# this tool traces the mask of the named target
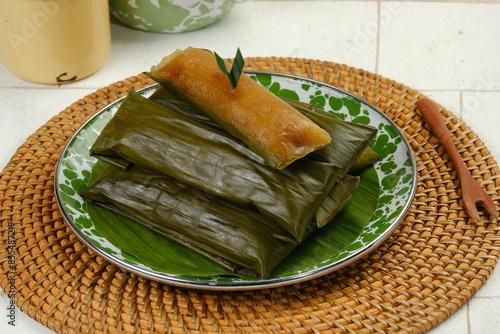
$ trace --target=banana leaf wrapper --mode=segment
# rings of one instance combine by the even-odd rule
[[[380,159],[380,157],[378,153],[370,147],[367,147],[358,158],[351,167],[349,171],[351,173],[359,171],[369,166],[370,166]]]
[[[359,186],[360,180],[360,176],[345,175],[333,188],[325,198],[315,214],[314,221],[317,228],[323,227],[333,220],[349,202]]]
[[[93,204],[123,215],[171,240],[181,244],[234,273],[265,278],[296,248],[298,242],[286,231],[255,210],[237,205],[221,198],[208,194],[169,177],[135,166],[126,171],[118,167],[111,166],[83,192],[82,196]],[[339,213],[345,206],[356,190],[352,185],[352,180],[359,180],[359,177],[346,176],[334,186],[331,192],[339,196],[328,196],[334,200],[330,204],[334,209],[335,214]],[[310,224],[307,235],[313,232],[314,227]],[[327,219],[334,219],[330,214]]]
[[[233,203],[198,190],[166,176],[136,166],[127,171],[111,166],[102,176],[85,190],[82,196],[96,204],[127,216],[155,231],[199,253],[234,272],[240,272],[252,276],[267,277],[276,266],[296,247],[297,243],[287,232],[272,222],[265,216],[254,210],[236,205]]]
[[[250,149],[244,144],[225,132],[196,121],[141,96],[132,91],[123,102],[113,117],[103,130],[91,149],[91,154],[101,160],[126,169],[135,164],[176,179],[186,184],[237,204],[253,208],[268,217],[290,233],[298,241],[303,240],[315,213],[324,198],[343,175],[343,167],[334,163],[313,160],[305,158],[298,160],[283,170],[274,169],[266,163],[264,159]]]
[[[360,170],[371,165],[379,159],[378,154],[373,150],[368,145],[378,131],[371,126],[344,121],[332,114],[326,112],[315,105],[289,99],[281,98],[286,102],[302,114],[307,117],[327,131],[333,139],[331,143],[320,149],[309,154],[307,158],[315,160],[333,163],[343,167],[343,172],[352,172]],[[223,129],[220,125],[220,121],[214,121],[209,116],[211,112],[205,110],[209,107],[204,106],[182,92],[173,82],[163,79],[157,78],[148,73],[144,73],[159,83],[159,85],[149,99],[161,105],[176,111],[192,119],[210,126],[214,128]]]
[[[377,133],[377,130],[371,126],[342,120],[334,115],[326,112],[315,105],[287,99],[283,99],[289,104],[329,132],[333,139],[331,144],[327,145],[321,149],[315,151],[306,156],[310,159],[320,161],[326,161],[343,166],[342,173],[350,173],[365,168],[374,163],[378,159],[378,155],[368,146]],[[371,159],[366,159],[367,155],[370,155]]]

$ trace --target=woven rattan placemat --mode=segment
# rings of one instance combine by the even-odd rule
[[[280,58],[247,58],[247,69],[281,72],[308,77],[336,85],[366,99],[388,115],[402,130],[415,153],[419,179],[415,199],[408,213],[395,232],[378,248],[363,259],[323,277],[286,287],[242,292],[199,291],[161,284],[124,271],[94,253],[81,243],[63,220],[57,206],[53,188],[55,167],[62,148],[73,133],[90,116],[109,103],[124,95],[132,88],[136,89],[153,83],[141,75],[126,79],[101,89],[71,105],[47,122],[20,147],[0,176],[0,202],[2,242],[0,246],[0,285],[6,292],[15,291],[13,297],[19,309],[57,333],[378,333],[420,333],[437,324],[464,304],[484,283],[496,265],[500,249],[500,229],[496,222],[476,222],[469,219],[463,208],[456,171],[441,147],[426,128],[416,108],[416,101],[422,94],[401,84],[365,71],[334,63],[302,59]],[[460,151],[470,170],[497,203],[500,195],[500,178],[497,163],[478,136],[462,121],[446,110],[441,109]]]

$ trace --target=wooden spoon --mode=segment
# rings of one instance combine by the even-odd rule
[[[417,104],[424,119],[442,144],[457,169],[462,189],[462,194],[466,211],[472,218],[479,221],[481,219],[478,208],[481,207],[487,211],[493,217],[498,219],[498,211],[489,195],[486,192],[474,179],[466,167],[454,143],[442,116],[434,102],[426,98],[418,100]]]

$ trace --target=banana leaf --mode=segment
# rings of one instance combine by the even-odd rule
[[[345,175],[333,188],[325,198],[316,212],[314,219],[315,226],[316,225],[318,229],[323,227],[333,220],[336,215],[346,206],[358,188],[360,180],[360,176]]]
[[[362,170],[363,169],[369,166],[370,166],[380,159],[380,157],[378,153],[370,147],[367,147],[358,158],[350,168],[349,172],[351,173]]]
[[[181,276],[186,276],[191,279],[200,279],[218,276],[226,277],[237,276],[252,279],[241,272],[233,272],[226,267],[221,266],[199,254],[193,250],[149,229],[143,225],[127,217],[110,210],[86,202],[87,209],[97,231],[113,244],[121,250],[121,254],[132,264],[140,264],[158,271]],[[318,264],[334,260],[346,247],[351,247],[375,211],[377,206],[380,186],[375,169],[371,167],[361,171],[359,187],[349,203],[335,218],[332,222],[323,228],[314,232],[299,245],[272,272],[269,278],[286,276],[316,268]],[[98,161],[92,170],[89,182],[94,182],[109,166],[104,163]]]
[[[289,254],[298,244],[287,232],[272,222],[267,217],[252,209],[246,208],[198,190],[173,179],[140,167],[134,166],[127,171],[112,165],[98,177],[81,195],[93,204],[112,211],[129,218],[169,239],[190,249],[234,273],[257,277],[268,277],[271,273]],[[359,177],[347,176],[331,190],[344,199],[339,201],[339,196],[328,196],[333,199],[327,202],[336,214],[342,210],[357,188],[350,186],[353,180],[359,180]],[[121,221],[121,228],[110,222],[101,227],[109,235],[110,231],[119,231],[118,235],[112,237],[119,245],[131,241],[123,237],[124,228],[135,231],[138,227]],[[144,244],[131,250],[132,252],[149,247],[149,240],[156,238],[150,233],[144,231],[140,240]],[[310,225],[307,236],[316,228]],[[151,258],[146,258],[146,262],[151,262]],[[145,251],[145,256],[152,253]]]
[[[200,191],[169,177],[135,166],[126,171],[112,166],[81,195],[100,206],[122,214],[139,222],[145,226],[181,244],[202,254],[207,258],[235,272],[242,272],[253,276],[266,277],[298,244],[286,231],[269,221],[267,217],[252,209],[239,206],[233,203]]]
[[[174,275],[184,275],[198,277],[216,276],[223,275],[246,276],[241,273],[234,273],[229,269],[218,264],[206,258],[202,255],[177,242],[173,241],[126,216],[113,211],[86,200],[84,203],[85,209],[88,213],[96,231],[117,248],[126,263],[133,265],[141,264],[156,271],[170,273]],[[89,176],[88,185],[94,183],[108,169],[110,165],[101,161],[97,161],[92,168]],[[116,254],[114,250],[107,249],[112,254]]]
[[[365,125],[344,121],[332,114],[326,112],[311,104],[284,98],[281,98],[298,111],[318,124],[327,130],[333,138],[333,142],[326,147],[307,156],[310,159],[335,163],[342,165],[350,173],[358,171],[371,165],[378,160],[379,156],[375,151],[368,146],[363,150],[358,149],[366,144],[367,138],[373,139],[376,133],[372,127]],[[176,111],[192,119],[218,129],[222,130],[219,124],[211,119],[204,113],[200,113],[199,107],[194,102],[194,101],[180,91],[172,82],[149,75],[160,84],[149,98],[149,99],[161,105]],[[362,151],[352,163],[352,157],[343,153],[349,150],[353,152]],[[343,155],[347,158],[342,159]],[[358,132],[360,136],[357,137]]]
[[[304,239],[315,212],[324,198],[343,175],[344,167],[333,162],[318,161],[304,158],[297,161],[280,171],[270,166],[258,155],[228,134],[186,117],[168,108],[163,107],[131,91],[114,116],[103,130],[91,149],[91,154],[101,160],[124,167],[132,164],[136,164],[171,177],[196,188],[239,204],[254,208],[272,219],[299,241]],[[352,156],[356,154],[349,151],[348,155]],[[116,163],[122,159],[124,163]]]
[[[307,156],[310,160],[325,161],[343,166],[342,173],[353,172],[352,167],[356,164],[363,165],[365,168],[377,160],[372,160],[367,165],[366,160],[363,156],[367,150],[371,150],[368,146],[378,131],[373,127],[368,125],[344,121],[332,114],[326,112],[315,105],[287,99],[283,99],[297,110],[319,125],[332,135],[332,143],[322,148],[311,153]],[[361,167],[355,167],[359,170]]]
[[[355,241],[362,233],[364,228],[368,222],[376,212],[380,193],[380,185],[377,173],[374,167],[372,166],[359,171],[355,176],[360,176],[360,182],[358,188],[345,208],[328,224],[321,229],[317,229],[296,248],[273,272],[273,276],[286,276],[292,273],[303,272],[305,268],[316,268],[318,264],[327,263],[334,263],[342,259],[342,253],[345,251],[356,251],[361,245]]]

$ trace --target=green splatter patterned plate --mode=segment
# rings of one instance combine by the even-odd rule
[[[71,228],[84,243],[99,254],[124,269],[154,280],[180,286],[214,290],[243,290],[274,287],[295,283],[329,273],[353,262],[377,247],[390,235],[407,212],[415,194],[417,177],[415,161],[410,146],[400,131],[390,119],[372,105],[350,93],[333,86],[309,79],[290,75],[255,71],[246,73],[253,79],[280,97],[311,103],[346,120],[372,125],[378,129],[378,134],[371,146],[382,157],[371,169],[379,185],[380,191],[375,213],[367,223],[360,226],[352,240],[333,252],[325,253],[320,244],[314,245],[314,254],[306,261],[285,266],[285,270],[278,268],[269,279],[253,279],[223,275],[206,275],[180,274],[164,268],[158,269],[124,251],[108,240],[98,227],[99,223],[79,193],[86,188],[97,161],[89,155],[89,149],[101,131],[117,110],[122,100],[118,100],[104,108],[82,126],[69,141],[62,153],[56,170],[55,187],[57,199],[61,212]],[[322,230],[321,243],[333,243],[336,239],[335,234],[343,231],[332,229]],[[154,92],[156,85],[152,85],[138,92],[147,97]]]

